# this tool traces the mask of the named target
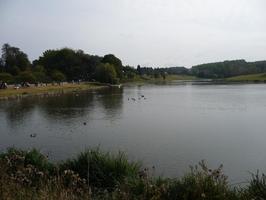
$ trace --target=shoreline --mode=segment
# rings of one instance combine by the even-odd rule
[[[0,90],[0,100],[7,100],[21,98],[31,96],[46,95],[59,93],[64,92],[62,93],[68,92],[79,91],[92,90],[96,90],[110,87],[106,84],[96,83],[87,82],[84,82],[79,84],[75,83],[65,83],[61,85],[55,85],[49,84],[46,86],[33,86],[26,88],[18,88],[20,89],[9,88]]]
[[[157,80],[155,79],[147,80],[141,79],[143,80],[130,80],[121,82],[121,84],[117,85],[112,85],[103,83],[93,82],[71,83],[63,83],[60,85],[54,85],[50,83],[48,85],[40,86],[35,86],[33,85],[29,87],[22,88],[16,89],[10,86],[6,89],[0,89],[0,100],[6,100],[15,99],[32,96],[45,95],[55,94],[60,93],[64,93],[76,91],[95,90],[107,88],[127,86],[137,85],[150,84],[154,84],[167,83],[176,81],[185,82],[198,82],[218,84],[265,84],[266,80],[241,80],[219,79],[180,79],[160,80],[162,79]]]

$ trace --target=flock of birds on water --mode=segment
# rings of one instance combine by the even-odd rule
[[[147,99],[144,95],[140,95],[138,98],[138,100],[143,100],[141,99],[145,100]],[[36,135],[38,134],[34,133],[29,135],[31,136],[29,137],[34,138],[38,136]],[[137,101],[137,99],[133,97],[132,98],[128,98],[128,101],[133,100],[131,101],[135,101],[133,102]],[[85,126],[88,124],[85,122],[83,122],[83,125]],[[78,96],[77,94],[76,96]]]
[[[142,100],[140,99],[146,100],[147,99],[144,95],[140,95],[140,97],[138,97],[138,100]],[[128,101],[133,100],[131,101],[135,101],[133,102],[137,101],[137,99],[132,97],[133,98],[128,98]]]

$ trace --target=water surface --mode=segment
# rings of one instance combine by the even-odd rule
[[[140,160],[149,167],[155,166],[157,174],[173,177],[182,175],[189,170],[189,165],[194,165],[204,158],[212,168],[222,163],[226,174],[230,176],[232,182],[242,181],[249,177],[249,171],[255,172],[257,168],[266,172],[266,84],[219,85],[188,83],[174,83],[176,84],[133,86],[129,87],[108,89],[91,92],[86,92],[62,94],[50,97],[29,97],[18,100],[0,101],[0,151],[12,146],[23,148],[36,147],[53,159],[59,160],[71,157],[88,147],[100,147],[105,150],[116,152],[120,150],[125,151],[131,159]],[[38,134],[34,139],[29,136],[34,133]]]

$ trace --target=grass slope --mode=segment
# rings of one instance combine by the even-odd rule
[[[266,81],[266,73],[261,73],[259,74],[255,74],[243,75],[232,77],[225,79],[228,81],[241,81],[239,82],[244,81],[242,82],[247,81],[258,82],[262,82]]]
[[[188,75],[167,75],[164,80],[163,77],[154,78],[153,76],[149,76],[145,75],[141,76],[138,75],[131,79],[122,80],[123,83],[159,83],[164,82],[177,80],[184,81],[194,80],[198,79],[197,77]]]

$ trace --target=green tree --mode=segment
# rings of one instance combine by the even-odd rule
[[[159,72],[159,71],[156,70],[154,73],[154,78],[160,78],[161,76]]]
[[[53,80],[57,82],[61,82],[66,80],[66,78],[64,74],[62,72],[58,71],[55,70],[52,74],[51,76]]]
[[[71,81],[72,80],[80,80],[78,79],[87,80],[91,80],[94,75],[97,66],[101,64],[101,60],[102,58],[98,56],[94,56],[87,54],[86,54],[81,50],[75,50],[68,48],[62,48],[64,49],[54,50],[49,50],[45,51],[41,57],[37,60],[33,61],[33,66],[41,65],[44,67],[47,72],[47,73],[50,77],[54,71],[57,70],[61,72],[65,75],[67,80]]]
[[[17,47],[13,47],[6,43],[2,47],[2,56],[1,58],[3,67],[6,72],[10,72],[11,74],[16,75],[20,72],[18,71],[24,71],[30,67],[30,62],[27,55],[18,48]]]
[[[119,79],[120,77],[120,80],[123,76],[123,66],[121,60],[112,54],[107,54],[109,55],[105,55],[102,60],[102,63],[106,63],[104,64],[108,63],[112,65],[113,65],[114,68]]]
[[[46,74],[46,71],[43,66],[39,65],[35,66],[34,66],[32,70],[34,75],[35,76],[37,81],[40,82],[49,82],[49,78]]]
[[[20,74],[21,71],[19,67],[15,66],[11,66],[13,67],[9,67],[8,70],[4,70],[9,73],[10,73],[15,76],[19,74]]]
[[[137,71],[140,76],[141,74],[141,68],[139,64],[137,67]]]
[[[36,82],[36,78],[32,72],[30,71],[23,71],[25,72],[21,72],[16,78],[17,81],[20,82],[25,82],[34,83]]]
[[[105,64],[98,66],[96,70],[95,75],[96,80],[104,83],[109,83],[114,84],[118,82],[116,71],[113,65],[112,65],[108,63],[106,64]]]
[[[14,77],[9,73],[0,73],[0,84],[2,81],[5,82],[10,83],[14,81]]]

